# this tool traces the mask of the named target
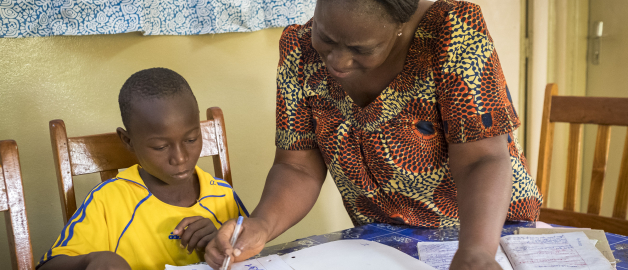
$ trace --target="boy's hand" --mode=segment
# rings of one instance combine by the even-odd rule
[[[201,252],[203,252],[208,243],[215,237],[217,230],[214,224],[210,219],[198,216],[184,218],[175,228],[173,234],[180,237],[181,244],[181,248],[187,248],[189,255],[196,249]]]
[[[93,252],[86,255],[85,258],[87,261],[87,265],[86,270],[131,270],[131,268],[127,262],[119,255],[113,252],[109,251],[103,251],[101,252]]]
[[[219,269],[227,255],[231,256],[231,263],[245,260],[259,253],[263,249],[265,244],[268,240],[269,236],[268,230],[266,224],[261,218],[244,218],[238,240],[233,248],[230,243],[236,224],[236,218],[225,222],[218,232],[216,236],[206,247],[204,257],[208,265],[215,269]]]

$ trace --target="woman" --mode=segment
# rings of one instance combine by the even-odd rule
[[[224,225],[206,249],[206,260],[211,267],[219,267],[226,253],[241,260],[259,252],[265,244],[301,220],[315,204],[328,169],[339,189],[346,209],[355,225],[379,222],[428,227],[444,227],[460,224],[460,245],[450,269],[500,269],[494,258],[504,220],[537,220],[541,201],[535,183],[527,171],[524,158],[513,133],[519,124],[495,50],[478,6],[465,2],[443,0],[435,2],[411,0],[318,0],[313,19],[304,25],[289,26],[284,30],[280,43],[281,51],[278,72],[276,155],[259,205],[247,221],[234,250],[228,242],[234,227],[232,222]]]

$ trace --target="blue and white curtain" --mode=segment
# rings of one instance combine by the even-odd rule
[[[316,0],[0,0],[0,37],[37,37],[57,35],[77,35],[114,34],[140,31],[147,35],[191,35],[232,32],[248,32],[273,27],[283,27],[296,23],[303,24],[312,17]]]

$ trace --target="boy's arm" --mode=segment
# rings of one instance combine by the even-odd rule
[[[106,181],[98,185],[87,195],[85,200],[74,215],[62,230],[59,236],[49,251],[45,253],[37,267],[38,270],[43,269],[130,269],[128,263],[119,255],[111,251],[109,236],[110,232],[106,222],[107,211],[107,207],[114,207],[111,202],[118,198],[111,194],[116,194],[115,189],[111,189],[114,181]],[[120,208],[116,213],[123,212]]]
[[[60,255],[50,259],[50,260],[39,267],[38,270],[54,270],[58,269],[62,270],[69,269],[81,270],[86,269],[105,269],[126,270],[131,268],[127,262],[120,256],[113,252],[107,251],[100,252],[93,252],[88,254],[75,256]]]

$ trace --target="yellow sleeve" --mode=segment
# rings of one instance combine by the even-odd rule
[[[85,200],[62,230],[60,235],[52,246],[50,250],[44,254],[39,263],[38,267],[42,265],[50,259],[60,255],[76,256],[86,254],[97,251],[103,251],[110,250],[110,246],[106,221],[103,199],[105,196],[103,187],[114,181],[110,180],[99,184],[87,195]]]

